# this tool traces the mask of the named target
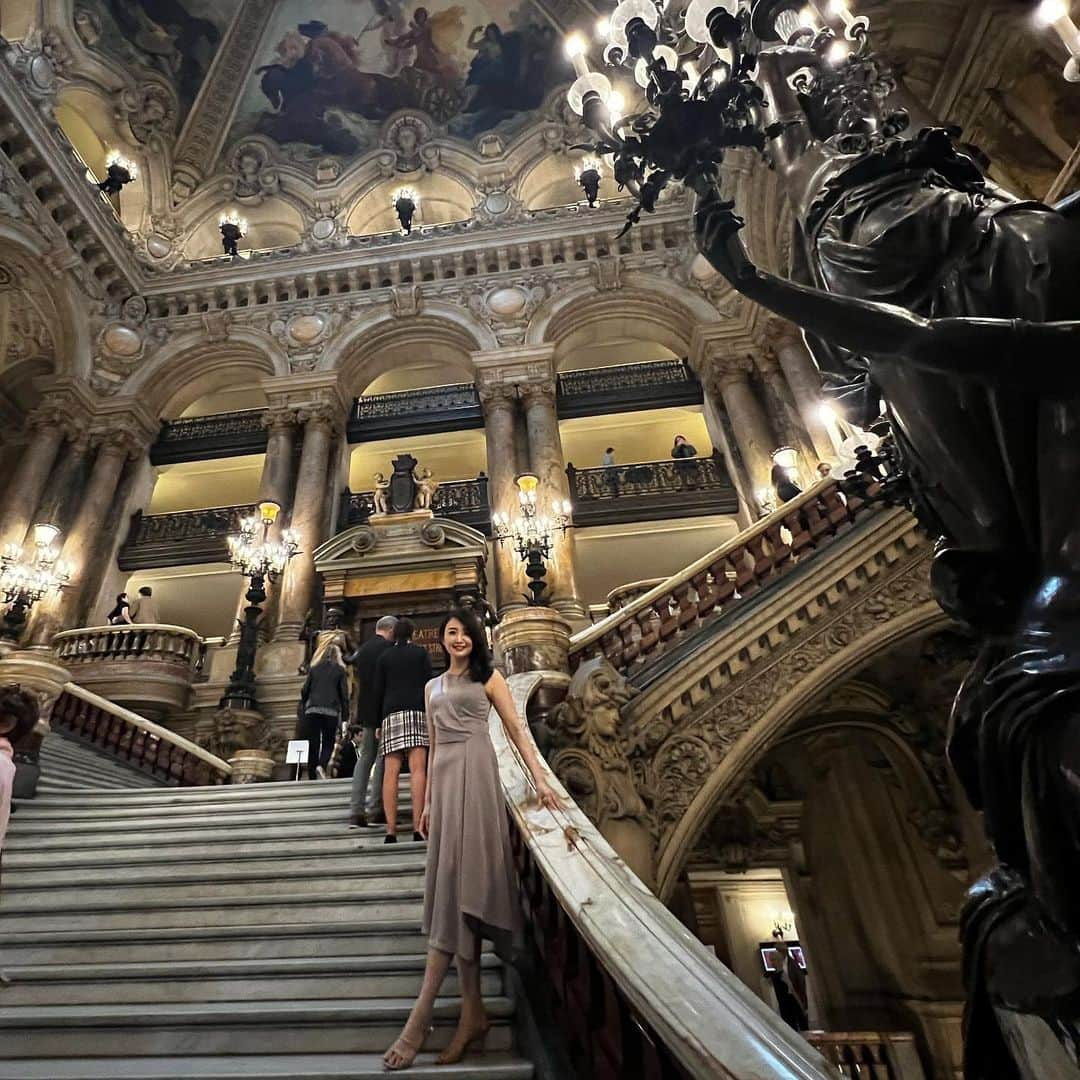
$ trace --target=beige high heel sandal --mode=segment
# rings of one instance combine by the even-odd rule
[[[383,1065],[384,1071],[400,1071],[410,1068],[414,1063],[433,1027],[429,1026],[425,1031],[419,1045],[412,1043],[402,1034],[388,1050],[383,1058]],[[390,1064],[389,1056],[395,1053],[403,1062],[399,1064]]]

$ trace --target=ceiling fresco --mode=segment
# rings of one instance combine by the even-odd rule
[[[264,135],[280,145],[289,159],[300,161],[331,155],[353,156],[375,145],[381,124],[396,110],[422,110],[450,135],[469,141],[486,131],[514,132],[552,89],[571,78],[555,30],[527,0],[517,7],[494,0],[435,1],[424,5],[391,0],[283,0],[264,32],[256,62],[244,88],[228,143],[249,135]]]
[[[195,99],[226,31],[240,4],[240,0],[105,0],[94,5],[93,13],[83,9],[83,20],[92,19],[95,24],[90,31],[94,47],[127,66],[146,67],[163,76],[174,85],[180,104],[181,117],[187,113]]]

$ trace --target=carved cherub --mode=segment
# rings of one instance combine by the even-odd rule
[[[389,494],[390,484],[389,480],[385,479],[382,472],[377,472],[374,474],[375,484],[373,495],[374,509],[376,514],[385,514],[389,513]]]
[[[416,509],[432,509],[434,496],[440,485],[433,477],[431,471],[426,466],[415,469],[413,475],[416,482],[416,495],[415,499]]]

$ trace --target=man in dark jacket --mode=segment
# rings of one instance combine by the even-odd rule
[[[378,744],[376,732],[382,722],[375,694],[375,674],[377,661],[384,650],[391,647],[397,620],[392,616],[384,616],[376,622],[375,635],[346,659],[355,666],[357,700],[356,721],[359,729],[353,739],[360,738],[360,749],[353,777],[349,826],[359,828],[378,823],[381,812],[381,795],[383,776],[383,758],[378,756]],[[375,769],[374,782],[369,786],[373,765]]]

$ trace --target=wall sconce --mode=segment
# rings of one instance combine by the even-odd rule
[[[1080,30],[1071,17],[1068,0],[1043,0],[1035,13],[1036,23],[1042,26],[1052,26],[1070,54],[1070,58],[1066,64],[1063,73],[1066,80],[1072,82],[1080,82]]]
[[[27,554],[19,544],[8,544],[0,557],[0,591],[4,602],[10,605],[4,617],[2,636],[15,641],[19,639],[31,606],[52,592],[59,593],[70,581],[71,574],[66,566],[57,563],[59,528],[46,522],[33,525],[33,553]]]
[[[420,196],[413,188],[403,187],[394,191],[391,196],[391,201],[401,227],[402,235],[410,235],[414,216],[419,207],[420,201]]]
[[[247,231],[248,223],[234,211],[230,210],[223,215],[219,222],[219,227],[222,237],[222,243],[224,255],[236,258],[239,254],[237,245],[239,240],[243,238]]]
[[[97,188],[106,195],[113,196],[118,195],[124,186],[137,178],[137,168],[135,163],[125,158],[118,151],[114,150],[108,154],[106,161],[107,168],[106,179],[96,184]]]
[[[525,571],[532,596],[527,598],[529,606],[543,606],[547,571],[546,560],[550,557],[556,531],[563,533],[572,526],[571,518],[572,508],[567,499],[556,503],[550,518],[537,513],[537,492],[539,480],[535,474],[523,473],[517,477],[519,512],[513,517],[498,511],[492,517],[492,537],[500,544],[512,541],[519,556],[526,565]]]
[[[581,163],[574,168],[575,179],[584,191],[589,207],[595,207],[599,194],[600,183],[603,175],[602,163],[597,157],[586,157]]]

